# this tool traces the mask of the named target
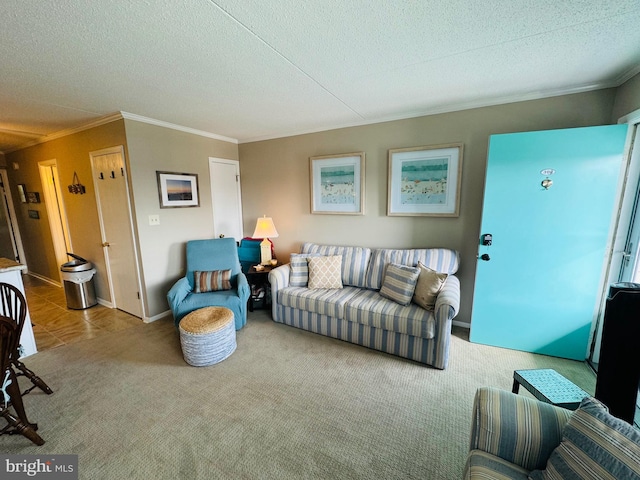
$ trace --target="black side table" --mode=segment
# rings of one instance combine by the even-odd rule
[[[264,269],[260,271],[256,270],[255,266],[251,266],[246,275],[250,288],[251,293],[248,302],[248,308],[249,312],[253,312],[255,306],[259,304],[261,308],[268,308],[270,305],[270,284],[268,280],[268,275],[270,271],[280,265],[280,264],[273,266],[264,266]]]
[[[532,369],[528,370],[516,370],[513,375],[514,379],[512,392],[517,394],[521,385],[537,399],[550,404],[572,410],[576,410],[584,397],[590,396],[588,393],[577,386],[553,369]]]

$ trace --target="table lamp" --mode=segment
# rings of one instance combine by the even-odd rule
[[[256,239],[263,238],[263,240],[260,245],[261,249],[261,265],[270,265],[272,257],[271,252],[271,243],[268,239],[278,237],[278,233],[273,222],[272,218],[265,215],[261,218],[258,218],[255,230],[252,237]]]

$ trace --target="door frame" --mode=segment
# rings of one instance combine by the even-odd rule
[[[587,354],[588,363],[595,369],[599,359],[600,344],[605,306],[609,285],[619,281],[624,265],[629,231],[633,219],[636,197],[640,188],[640,144],[634,144],[635,139],[640,139],[640,108],[620,118],[617,123],[629,125],[624,153],[623,170],[620,176],[617,201],[617,213],[614,217],[610,245],[603,270],[598,310],[594,316],[596,319],[593,323],[590,338],[590,348]]]
[[[0,175],[3,188],[3,195],[5,199],[2,209],[4,208],[13,240],[12,244],[18,263],[26,265],[26,260],[19,228],[18,224],[11,192],[7,169],[5,168],[0,168]]]
[[[59,266],[68,261],[67,252],[73,251],[69,230],[68,220],[65,206],[62,194],[56,159],[51,159],[44,161],[38,162],[39,173],[43,192],[43,199],[47,212],[52,239],[55,257]],[[53,183],[53,188],[48,181],[50,172]],[[62,284],[61,272],[58,270],[60,283]]]
[[[123,160],[125,167],[123,170],[125,180],[128,210],[127,215],[133,243],[134,266],[137,273],[136,281],[140,295],[140,302],[142,318],[146,320],[147,316],[146,309],[145,292],[142,286],[140,263],[138,252],[138,241],[133,220],[131,196],[124,147],[121,145],[90,152],[89,153],[90,161],[99,221],[102,246],[105,259],[105,265],[107,280],[111,301],[107,302],[102,299],[101,303],[112,308],[117,308],[109,255],[108,248],[104,245],[107,241],[99,193],[98,177],[98,173],[95,167],[94,158],[104,155],[115,154],[120,154]]]

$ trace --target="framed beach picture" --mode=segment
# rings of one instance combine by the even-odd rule
[[[452,144],[395,149],[389,150],[388,197],[387,216],[426,216],[459,217],[459,202],[463,149],[463,143]]]
[[[311,214],[337,214],[364,215],[364,188],[365,166],[365,152],[310,157],[311,210]]]
[[[199,207],[199,199],[198,178],[197,174],[156,171],[157,177],[159,196],[160,208]]]

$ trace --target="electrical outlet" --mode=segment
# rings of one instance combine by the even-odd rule
[[[153,226],[156,225],[160,225],[160,220],[159,215],[149,215],[149,225]]]

